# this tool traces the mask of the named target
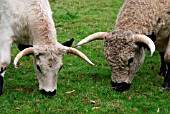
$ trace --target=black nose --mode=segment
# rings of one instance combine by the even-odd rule
[[[52,92],[48,92],[43,89],[39,91],[41,92],[39,93],[50,96],[54,96],[56,94],[56,90],[55,90]]]
[[[114,82],[111,81],[112,88],[116,90],[117,91],[121,92],[125,91],[129,89],[131,84],[129,84],[125,82],[120,83]]]

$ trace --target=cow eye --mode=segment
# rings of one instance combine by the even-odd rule
[[[130,58],[128,61],[128,66],[130,66],[130,65],[133,61],[134,58]]]
[[[41,74],[41,70],[39,65],[37,65],[37,68]]]

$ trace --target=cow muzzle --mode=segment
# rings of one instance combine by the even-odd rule
[[[131,84],[129,83],[123,82],[119,83],[111,81],[111,85],[114,90],[121,92],[125,91],[129,89]]]
[[[54,96],[56,94],[56,90],[52,91],[53,92],[48,91],[48,92],[43,89],[41,89],[40,92],[41,94],[50,96]]]

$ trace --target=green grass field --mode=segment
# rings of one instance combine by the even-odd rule
[[[45,96],[40,94],[38,88],[38,81],[32,63],[32,57],[25,57],[19,62],[20,66],[16,71],[13,67],[12,63],[15,56],[19,51],[14,44],[12,51],[12,61],[6,73],[4,86],[3,90],[3,94],[0,98],[0,114],[32,114],[36,113],[43,114],[85,114],[83,113],[92,114],[144,114],[142,113],[153,114],[159,113],[162,114],[170,114],[170,93],[164,92],[162,87],[163,77],[159,76],[158,74],[160,66],[160,60],[158,52],[156,52],[153,58],[150,58],[148,51],[144,63],[136,75],[134,79],[130,90],[122,93],[117,92],[111,89],[110,80],[111,82],[111,72],[103,53],[103,41],[95,41],[88,44],[84,45],[79,49],[91,59],[95,66],[91,66],[77,56],[71,55],[69,54],[64,57],[63,63],[63,67],[58,76],[58,84],[57,95],[50,97]],[[117,14],[124,0],[49,0],[53,11],[53,16],[57,30],[58,40],[61,43],[68,40],[73,37],[75,40],[74,45],[87,36],[95,32],[113,30]],[[74,90],[73,94],[66,94],[66,92]],[[91,103],[92,99],[96,103]]]

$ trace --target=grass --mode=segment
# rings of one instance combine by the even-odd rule
[[[166,114],[170,113],[170,93],[164,92],[162,87],[163,77],[159,76],[158,74],[160,66],[160,59],[157,51],[153,58],[149,58],[149,52],[145,58],[145,62],[137,73],[130,90],[129,90],[124,93],[120,93],[112,90],[110,85],[111,77],[111,72],[103,53],[103,41],[96,41],[85,45],[78,49],[85,53],[95,64],[94,68],[79,58],[73,55],[66,55],[63,60],[64,66],[58,76],[58,86],[57,95],[52,97],[47,97],[40,94],[38,88],[38,81],[32,64],[32,57],[25,57],[20,61],[21,67],[16,70],[13,69],[13,65],[11,64],[8,69],[5,76],[5,82],[3,90],[3,94],[0,98],[0,113],[3,114],[15,113],[24,114],[34,113],[47,114],[73,114],[82,114],[86,113],[91,114],[132,114],[130,113],[141,114],[145,113],[152,114],[158,113],[162,114]],[[117,14],[124,0],[53,0],[49,0],[54,14],[53,14],[59,42],[63,42],[68,40],[73,37],[75,40],[74,45],[86,36],[95,32],[113,30]],[[12,54],[12,61],[16,55],[19,51],[14,44]],[[71,94],[67,94],[64,92],[75,90],[75,92]],[[90,100],[96,101],[96,104],[91,104]],[[100,107],[99,109],[93,110],[94,107]]]

